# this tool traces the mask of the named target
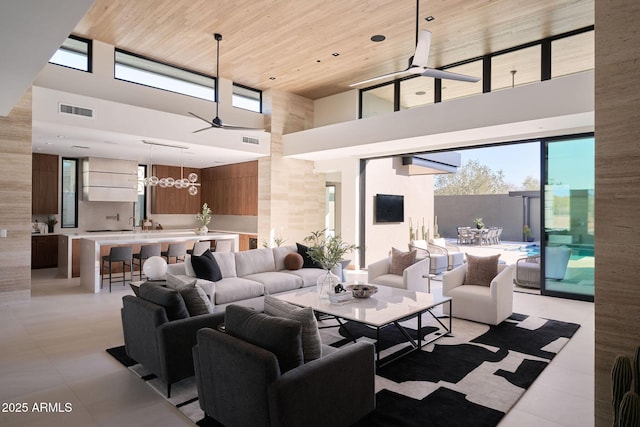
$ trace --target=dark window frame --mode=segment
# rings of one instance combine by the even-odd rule
[[[70,34],[67,38],[75,40],[87,44],[87,70],[82,69],[62,64],[51,62],[49,61],[48,63],[53,65],[60,66],[66,68],[83,72],[92,73],[93,59],[93,40]],[[62,45],[55,51],[62,49]]]
[[[240,107],[234,106],[234,108],[237,108],[249,111],[253,111],[261,114],[263,110],[263,105],[262,103],[263,99],[263,95],[262,91],[242,84],[233,82],[233,86],[236,86],[240,88],[255,92],[259,95],[259,111],[258,111],[247,109]],[[233,95],[233,90],[232,92],[232,97]]]

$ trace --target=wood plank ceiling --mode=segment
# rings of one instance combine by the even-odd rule
[[[101,41],[138,54],[211,75],[215,75],[215,41],[212,35],[215,31],[224,35],[220,45],[220,76],[238,83],[262,90],[273,88],[315,99],[349,90],[350,83],[405,68],[415,46],[416,0],[366,0],[360,1],[326,0],[322,2],[306,0],[97,0],[75,29],[73,34]],[[587,26],[594,24],[594,0],[421,0],[419,28],[431,30],[433,34],[429,66],[434,68]],[[375,34],[383,34],[387,39],[379,44],[369,40]],[[434,21],[426,22],[426,16],[434,16]]]

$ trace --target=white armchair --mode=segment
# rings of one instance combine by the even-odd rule
[[[418,261],[408,267],[404,270],[402,275],[390,274],[391,256],[369,265],[368,265],[368,283],[373,284],[393,287],[416,291],[427,292],[428,286],[430,263],[430,259],[426,258]]]
[[[465,264],[443,274],[443,295],[452,298],[451,313],[449,313],[449,304],[443,306],[443,313],[455,317],[492,325],[497,325],[510,316],[513,311],[513,277],[514,265],[498,264],[498,274],[491,282],[490,286],[470,285],[464,285],[467,264]]]

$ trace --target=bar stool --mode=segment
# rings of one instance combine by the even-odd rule
[[[167,251],[162,251],[160,256],[167,258],[167,263],[170,263],[170,258],[176,258],[176,262],[180,261],[184,261],[184,257],[186,254],[186,243],[169,243]]]
[[[196,241],[192,249],[187,250],[188,254],[192,255],[194,254],[198,256],[205,252],[206,250],[211,248],[211,241]]]
[[[215,248],[215,252],[231,252],[233,249],[233,240],[227,239],[223,239],[225,240],[217,240],[216,243]]]
[[[132,246],[117,246],[110,249],[109,255],[102,256],[101,269],[101,289],[104,279],[104,269],[105,263],[108,263],[109,269],[109,292],[111,292],[111,288],[113,275],[112,268],[112,264],[118,262],[122,262],[123,266],[122,271],[122,284],[125,285],[126,266],[129,265],[130,269],[130,277],[133,277],[132,262],[133,257],[132,252]]]
[[[153,256],[161,256],[161,244],[159,243],[153,244],[143,245],[138,253],[133,253],[133,260],[134,266],[139,266],[139,277],[141,281],[143,271],[143,265],[145,260]]]

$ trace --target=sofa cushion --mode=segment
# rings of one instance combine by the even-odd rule
[[[152,284],[143,283],[140,287],[139,293],[141,298],[148,301],[164,307],[168,320],[172,321],[189,317],[189,313],[182,297],[179,292],[173,289]]]
[[[301,244],[300,243],[296,243],[297,248],[297,252],[303,257],[303,268],[324,268],[320,264],[312,260],[308,253],[309,247]]]
[[[399,250],[395,248],[392,248],[391,263],[389,272],[390,274],[403,275],[404,270],[408,267],[415,263],[416,259],[416,251],[404,252]]]
[[[273,316],[258,312],[250,308],[237,305],[231,305],[226,308],[225,317],[225,328],[227,334],[272,352],[277,357],[281,373],[286,372],[303,364],[303,357],[301,331],[302,327],[299,321]]]
[[[275,264],[273,252],[271,248],[262,248],[260,249],[256,249],[240,252],[235,252],[236,271],[237,277],[243,277],[252,274],[270,271],[275,271]]]
[[[243,278],[233,277],[225,278],[218,282],[216,282],[215,292],[212,296],[215,305],[226,304],[247,299],[258,297],[264,295],[264,285],[261,283]]]
[[[234,252],[230,252],[212,252],[213,256],[217,263],[220,269],[221,275],[222,273],[222,278],[237,277],[236,269],[236,265]]]
[[[317,284],[318,277],[325,274],[326,270],[317,268],[304,268],[297,270],[291,270],[286,273],[293,275],[300,277],[302,280],[302,287],[313,286]]]
[[[500,254],[482,257],[466,254],[467,259],[464,285],[473,285],[490,286],[491,282],[496,276],[498,273],[498,265]]]
[[[191,260],[191,255],[186,254],[184,260],[185,275],[192,277],[196,277],[196,274],[194,269],[193,268]]]
[[[285,269],[290,270],[298,270],[302,268],[304,262],[303,258],[299,253],[295,252],[291,252],[285,256],[284,263]]]
[[[285,269],[284,261],[286,256],[287,255],[292,252],[297,252],[297,248],[296,245],[287,245],[285,246],[281,246],[272,248],[273,253],[274,257],[276,271],[279,271]]]
[[[398,288],[405,288],[403,276],[394,274],[386,274],[379,276],[369,282],[372,284],[386,286]]]
[[[271,296],[266,295],[264,301],[264,310],[265,314],[282,317],[298,321],[302,324],[302,346],[304,361],[306,363],[312,360],[319,359],[322,355],[322,344],[317,321],[312,308],[310,307],[299,307]]]
[[[302,279],[298,276],[284,272],[263,272],[244,276],[245,279],[251,280],[262,283],[264,286],[264,291],[265,295],[278,293],[295,289],[299,289],[303,284]]]
[[[191,257],[191,263],[196,274],[196,277],[207,280],[214,281],[218,281],[222,279],[222,275],[219,267],[210,250],[205,250],[202,255],[199,256],[194,254]]]

